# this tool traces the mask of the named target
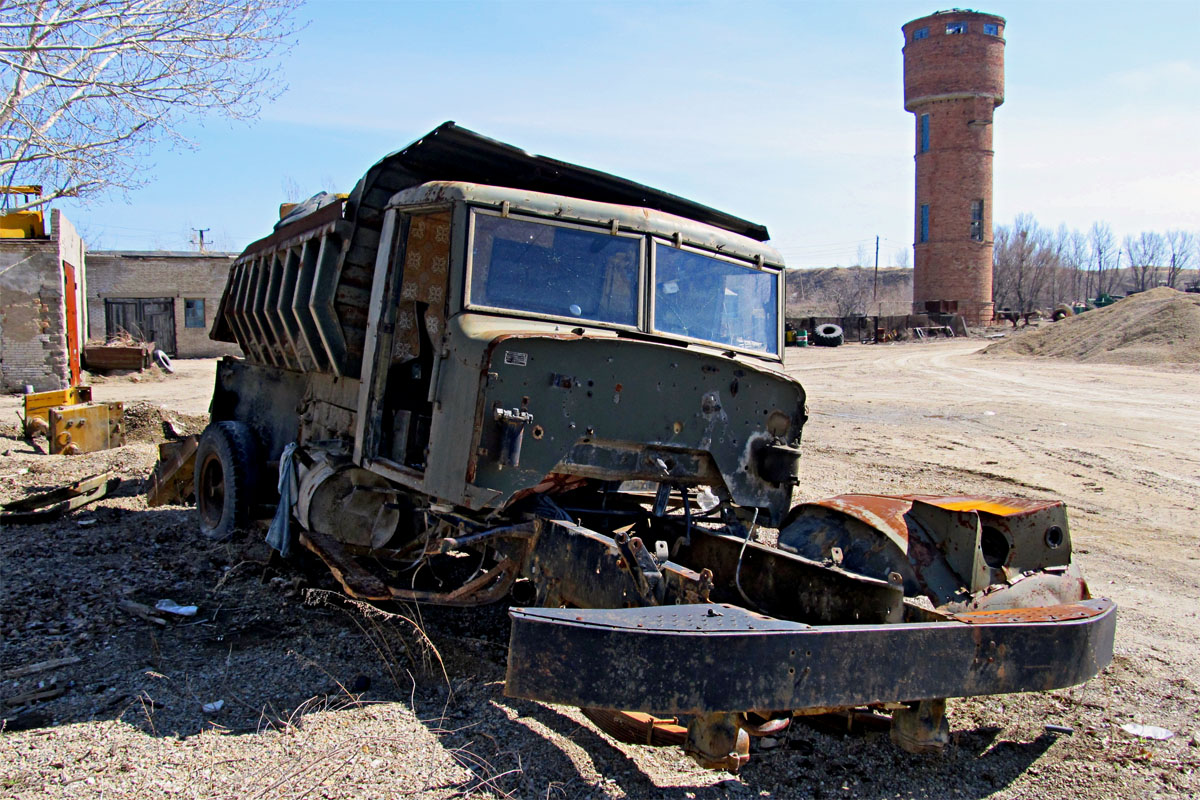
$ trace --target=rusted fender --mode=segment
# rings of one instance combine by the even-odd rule
[[[767,617],[730,605],[689,605],[626,609],[514,609],[505,692],[510,696],[555,703],[664,715],[793,710],[1055,689],[1084,682],[1111,662],[1116,615],[1110,600],[1088,600],[1067,605],[998,613],[993,611],[961,613],[944,622],[846,626],[813,626]]]
[[[851,571],[878,578],[901,579],[907,596],[923,594],[939,605],[951,603],[964,607],[973,595],[996,586],[1012,587],[1034,574],[1045,574],[1040,592],[1029,592],[1034,584],[1027,584],[1022,592],[1008,592],[1009,598],[1027,605],[1045,605],[1087,598],[1086,584],[1072,571],[1070,534],[1065,505],[1061,502],[994,496],[963,496],[845,494],[796,506],[780,528],[779,547],[814,560],[832,560]],[[1034,602],[1016,600],[1027,591]]]

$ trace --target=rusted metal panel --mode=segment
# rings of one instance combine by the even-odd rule
[[[735,574],[748,597],[759,610],[785,618],[823,624],[878,623],[901,620],[903,594],[899,587],[887,582],[854,574],[753,542],[747,543],[735,536],[716,534],[697,528],[691,532],[692,543],[680,549],[675,559],[697,570],[702,566],[712,571],[714,584],[722,590],[723,599],[740,602],[735,590]]]
[[[1001,598],[973,596],[990,586],[1023,582],[1029,573],[1070,566],[1070,537],[1065,507],[1061,502],[996,496],[876,495],[848,494],[797,506],[781,528],[780,545],[812,559],[828,559],[835,550],[848,569],[883,579],[896,572],[909,594],[925,594],[937,603],[998,602]],[[1058,575],[1045,578],[1046,586],[1029,585],[1007,595],[1010,601],[1019,594],[1032,598],[1067,600],[1087,595],[1080,580],[1069,581]]]
[[[167,504],[183,504],[194,498],[194,475],[195,457],[198,445],[198,437],[193,435],[179,441],[159,443],[160,457],[148,479],[149,485],[146,494],[148,506],[155,507]]]
[[[894,496],[859,494],[844,494],[807,504],[844,513],[852,517],[900,542],[908,542],[908,528],[904,516],[913,504],[905,498]]]
[[[1105,599],[1080,603],[1095,613],[1090,617],[1049,620],[1054,608],[1031,613],[1037,621],[908,623],[891,625],[810,626],[764,616],[725,604],[626,609],[514,609],[505,694],[538,701],[666,715],[858,706],[879,703],[1044,690],[1077,684],[1095,675],[1111,661],[1116,618],[1115,606]],[[1061,615],[1068,618],[1075,610],[1069,606]]]
[[[48,437],[50,454],[73,454],[103,450],[125,445],[125,433],[123,423],[123,402],[91,403],[50,408]]]
[[[84,364],[90,370],[141,370],[148,366],[155,346],[153,342],[129,346],[109,345],[87,345],[83,348]]]

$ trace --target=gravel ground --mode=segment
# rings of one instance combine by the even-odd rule
[[[803,497],[857,491],[927,490],[1065,496],[1072,509],[1075,551],[1095,591],[1121,604],[1116,658],[1109,670],[1082,687],[1057,692],[950,701],[952,744],[941,757],[915,757],[896,750],[882,732],[853,733],[796,725],[770,749],[757,740],[750,764],[737,776],[700,770],[676,750],[616,744],[575,710],[505,698],[502,691],[507,623],[503,607],[469,611],[396,606],[386,614],[345,602],[322,567],[305,557],[282,563],[254,533],[220,545],[199,538],[189,508],[146,508],[140,482],[155,462],[159,420],[152,402],[170,406],[178,426],[191,430],[203,423],[197,407],[211,383],[211,362],[195,362],[181,380],[97,386],[105,400],[132,394],[131,444],[116,450],[73,457],[45,456],[0,422],[0,500],[6,501],[108,469],[125,479],[115,494],[58,522],[0,529],[0,698],[60,689],[57,698],[0,708],[0,797],[450,798],[997,797],[1127,798],[1195,796],[1200,790],[1200,644],[1195,513],[1200,495],[1200,413],[1194,404],[1200,377],[1123,368],[981,360],[970,353],[979,343],[953,342],[791,351],[788,364],[808,387],[812,418],[806,433]],[[158,625],[121,610],[122,600],[152,605],[164,598],[199,606],[198,614]],[[1174,732],[1166,741],[1138,738],[1120,729],[1126,723],[1154,724]],[[79,660],[34,674],[11,676],[22,665],[62,658]],[[13,420],[14,399],[2,398],[0,419]],[[1067,726],[1073,733],[1049,733],[1046,724]]]

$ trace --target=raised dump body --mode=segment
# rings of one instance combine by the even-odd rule
[[[912,751],[936,748],[946,739],[942,697],[1053,688],[1084,681],[1110,661],[1115,616],[1111,602],[1092,599],[1073,565],[1063,504],[996,498],[850,495],[793,505],[806,407],[803,387],[782,371],[783,263],[763,227],[636,183],[520,151],[448,124],[373,167],[347,198],[325,197],[295,211],[236,261],[212,336],[240,343],[246,358],[219,364],[210,426],[200,441],[195,474],[201,528],[210,536],[227,536],[259,509],[275,509],[269,540],[286,555],[296,541],[322,558],[353,597],[466,605],[515,601],[507,690],[514,695],[588,707],[591,718],[614,735],[679,744],[704,765],[735,770],[747,757],[747,736],[778,730],[795,714],[872,705],[894,710],[894,740]],[[758,543],[758,531],[777,530],[778,547]],[[652,714],[687,715],[679,726]]]

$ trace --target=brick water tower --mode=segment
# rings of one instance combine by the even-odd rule
[[[957,8],[916,19],[903,26],[905,109],[915,114],[915,199],[913,312],[956,312],[962,314],[969,325],[984,324],[992,318],[992,180],[993,168],[992,125],[994,108],[1004,102],[1004,17]]]

